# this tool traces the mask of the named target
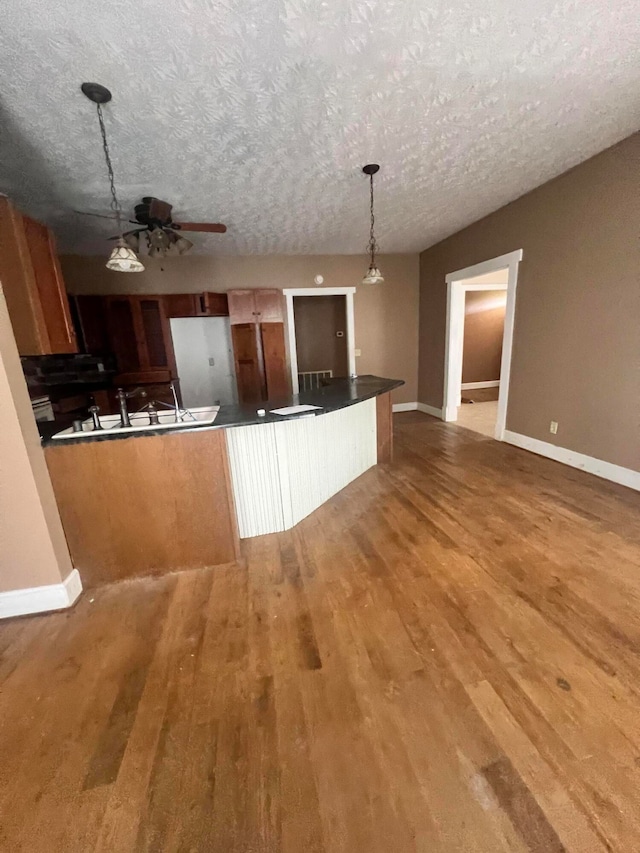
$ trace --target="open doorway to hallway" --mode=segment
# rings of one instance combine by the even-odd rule
[[[461,426],[490,437],[494,436],[497,417],[506,304],[506,293],[508,281],[508,267],[495,272],[467,279],[462,282],[465,294],[461,391],[457,422]]]
[[[451,273],[446,276],[447,290],[447,301],[443,421],[459,421],[460,416],[473,420],[476,430],[492,436],[498,440],[503,440],[505,430],[509,388],[516,294],[519,264],[522,259],[522,250],[518,250]],[[465,332],[466,318],[480,312],[472,299],[467,306],[467,293],[493,292],[487,298],[488,310],[498,309],[503,328],[499,376],[495,379],[484,378],[476,381],[484,385],[489,382],[497,383],[498,401],[485,399],[472,403],[462,404],[463,394],[483,389],[473,387],[475,382],[468,377],[463,391],[463,363],[465,336],[470,340],[470,331]],[[497,301],[499,296],[500,303],[504,302],[504,315]],[[474,414],[466,410],[479,405]]]
[[[342,295],[322,295],[320,296],[295,296],[293,300],[299,390],[303,391],[319,386],[325,378],[345,377],[349,375],[346,329],[346,297]]]

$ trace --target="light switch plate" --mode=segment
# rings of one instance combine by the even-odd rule
[[[360,357],[361,355],[361,349],[355,349],[354,352],[355,357]]]

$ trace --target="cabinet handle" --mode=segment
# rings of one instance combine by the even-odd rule
[[[200,309],[202,314],[206,314],[205,298],[204,294],[199,295],[200,305]]]

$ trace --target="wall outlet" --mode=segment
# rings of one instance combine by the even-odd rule
[[[215,358],[211,357],[208,359],[208,363],[210,367],[216,366],[215,365]]]
[[[360,357],[361,355],[361,349],[355,349],[354,352],[355,357]]]
[[[555,434],[557,434],[558,428],[558,422],[554,421],[552,421],[551,420],[549,429],[550,433]]]

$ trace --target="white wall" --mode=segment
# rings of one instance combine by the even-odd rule
[[[223,316],[209,318],[175,318],[170,321],[182,397],[184,406],[188,408],[192,407],[212,405],[218,403],[225,405],[237,402],[237,395],[229,320]]]

